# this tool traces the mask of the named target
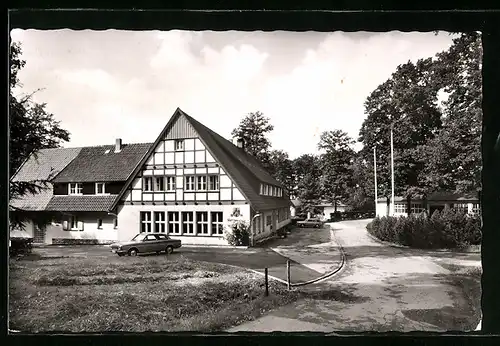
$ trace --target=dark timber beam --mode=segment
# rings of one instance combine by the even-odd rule
[[[483,271],[481,283],[482,287],[481,307],[483,315],[482,326],[482,331],[488,333],[500,333],[500,258],[499,254],[500,242],[500,213],[498,209],[500,202],[500,107],[498,101],[500,90],[500,29],[492,26],[491,30],[484,30],[483,35],[483,110],[482,147],[482,191],[481,195],[482,221],[482,240],[481,255]]]

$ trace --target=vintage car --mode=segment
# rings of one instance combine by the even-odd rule
[[[168,254],[170,254],[176,249],[181,247],[181,240],[172,239],[167,235],[163,233],[138,233],[132,240],[125,242],[118,242],[110,245],[111,251],[121,256],[125,255],[134,256],[140,253],[155,253],[159,254],[163,251]]]
[[[314,227],[318,228],[322,227],[323,223],[323,222],[321,219],[317,218],[308,218],[308,219],[301,221],[297,221],[297,226],[300,227],[306,228],[307,227]]]

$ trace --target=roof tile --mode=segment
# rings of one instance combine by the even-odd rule
[[[65,212],[78,211],[105,212],[109,210],[110,207],[116,199],[117,195],[91,195],[75,196],[57,195],[52,197],[52,198],[46,207],[46,210],[51,211],[67,211]]]

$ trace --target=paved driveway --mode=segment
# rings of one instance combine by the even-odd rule
[[[255,321],[232,328],[230,331],[321,331],[325,332],[342,331],[447,331],[450,325],[457,325],[457,319],[464,329],[474,330],[477,321],[471,321],[469,301],[460,290],[450,283],[448,279],[449,272],[444,263],[456,263],[474,265],[480,265],[480,255],[448,252],[436,252],[392,247],[375,242],[366,233],[365,227],[369,220],[340,222],[331,224],[336,237],[345,249],[348,264],[342,274],[309,288],[326,291],[331,290],[339,290],[341,299],[331,300],[302,300],[277,310]]]
[[[266,267],[270,275],[285,281],[287,280],[287,274],[286,265],[288,258],[283,256],[266,246],[256,248],[250,248],[246,249],[242,248],[220,247],[182,247],[176,250],[172,256],[182,256],[196,260],[232,265],[254,270],[263,274]],[[70,246],[47,246],[36,248],[34,251],[45,257],[90,257],[98,259],[104,259],[110,256],[118,256],[110,252],[109,246],[95,245],[72,245]],[[291,259],[291,276],[294,282],[299,282],[311,280],[316,278],[321,275],[314,270]],[[158,256],[166,256],[162,254]]]

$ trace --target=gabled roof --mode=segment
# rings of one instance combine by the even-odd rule
[[[82,148],[74,160],[65,167],[53,180],[54,183],[85,182],[91,182],[126,181],[136,165],[146,153],[152,143],[137,143],[135,144],[124,144],[120,152],[116,153],[114,151],[115,145],[110,145],[87,147]]]
[[[68,165],[78,154],[82,148],[54,148],[50,149],[43,149],[30,155],[11,179],[15,182],[33,182],[50,180]],[[18,209],[29,211],[43,211],[53,196],[52,184],[48,184],[45,188],[34,194],[29,193],[23,196],[16,198],[10,199],[10,205]]]
[[[256,159],[196,120],[177,108],[175,112],[148,151],[137,165],[127,181],[111,209],[115,208],[134,178],[147,160],[152,154],[167,130],[179,116],[184,116],[198,134],[199,138],[213,157],[220,164],[255,210],[265,210],[289,206],[291,201],[285,196],[280,198],[260,195],[260,183],[263,182],[278,186],[282,186],[270,174],[263,169],[261,164]]]
[[[20,209],[26,211],[42,211],[46,210],[46,207],[50,201],[53,195],[53,190],[51,184],[47,184],[46,187],[35,194],[27,193],[26,195],[10,200],[10,205],[16,209]]]
[[[12,178],[12,181],[33,182],[35,181],[46,180],[53,177],[59,173],[78,155],[82,148],[53,148],[49,149],[43,149],[31,154]]]

